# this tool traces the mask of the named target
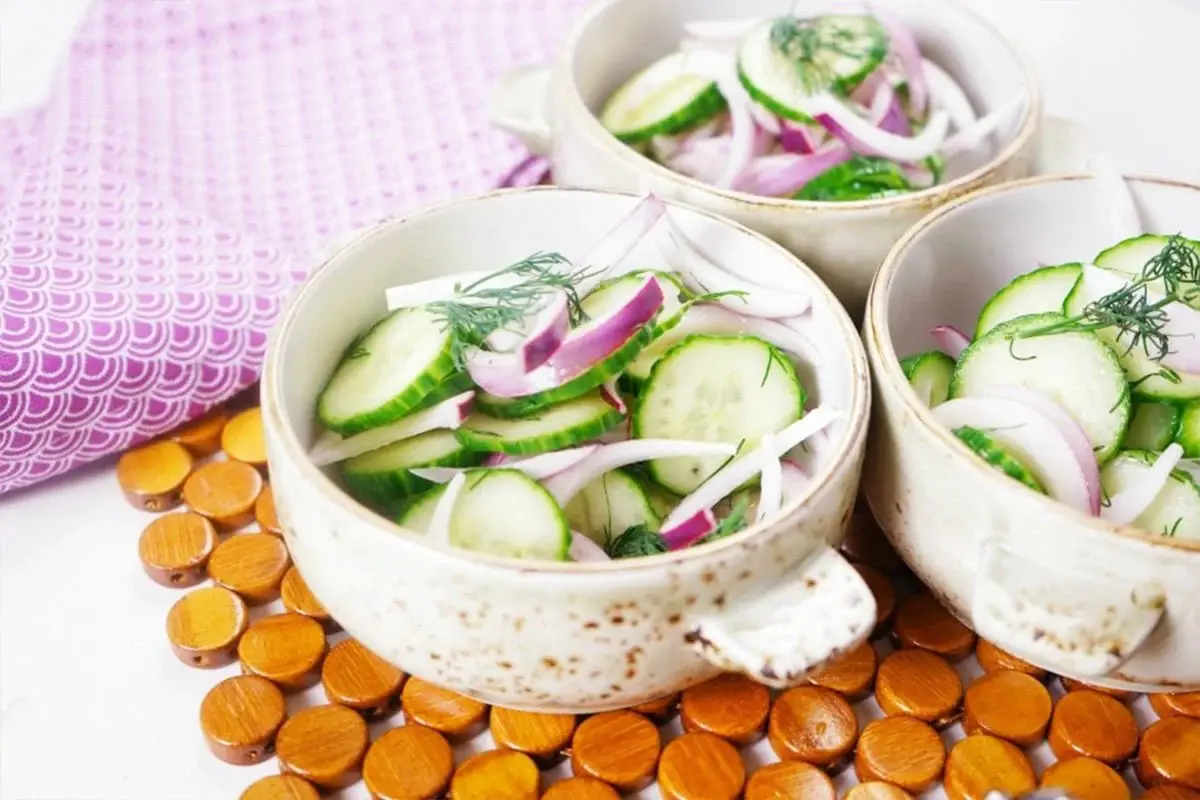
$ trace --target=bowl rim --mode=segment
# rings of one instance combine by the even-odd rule
[[[957,468],[972,470],[981,480],[992,481],[996,491],[1017,493],[1011,497],[1036,504],[1063,523],[1086,528],[1091,532],[1118,536],[1126,539],[1182,552],[1200,553],[1200,540],[1169,538],[1128,526],[1108,523],[1037,493],[1016,481],[1006,480],[974,455],[967,446],[934,419],[930,409],[919,399],[903,374],[891,335],[888,308],[892,285],[903,259],[914,244],[943,218],[958,209],[989,197],[1036,186],[1094,179],[1092,175],[1085,174],[1041,175],[1001,184],[958,198],[934,210],[906,232],[891,249],[878,270],[867,299],[864,324],[868,357],[873,353],[884,363],[875,365],[879,380],[887,381],[924,435],[948,451],[962,464]],[[1126,181],[1182,188],[1200,193],[1200,185],[1178,180],[1138,175],[1125,175]]]
[[[636,0],[598,0],[576,21],[560,50],[555,68],[573,110],[582,114],[584,131],[613,155],[630,163],[633,168],[647,170],[655,176],[689,190],[705,192],[720,198],[756,208],[792,210],[811,213],[822,211],[841,213],[883,211],[912,206],[927,206],[930,202],[954,197],[982,186],[1022,151],[1038,130],[1044,111],[1041,85],[1029,61],[1015,43],[988,20],[957,0],[941,0],[960,15],[974,21],[1006,50],[1023,75],[1027,101],[1021,121],[1012,140],[989,160],[975,169],[951,181],[914,192],[875,199],[831,202],[768,197],[717,187],[669,169],[621,142],[605,128],[583,100],[574,77],[573,60],[579,44],[597,18],[618,4]]]
[[[455,562],[466,562],[523,573],[588,574],[629,573],[663,568],[717,555],[758,538],[777,524],[758,523],[718,541],[668,553],[606,562],[559,562],[525,561],[457,549],[431,547],[422,538],[356,502],[312,462],[289,425],[282,403],[283,379],[280,354],[285,340],[296,325],[297,307],[333,272],[346,269],[357,249],[385,230],[409,224],[462,207],[485,204],[494,198],[539,193],[613,196],[636,201],[642,195],[609,190],[541,185],[537,186],[497,189],[431,204],[405,215],[383,219],[343,241],[312,270],[279,316],[268,340],[260,384],[263,417],[277,448],[291,462],[321,501],[373,528],[381,537],[421,548],[432,557],[441,556]],[[867,436],[871,400],[869,368],[861,337],[844,309],[827,285],[799,257],[766,236],[712,212],[666,198],[662,202],[713,221],[764,244],[798,266],[812,282],[816,296],[823,300],[830,311],[824,324],[834,324],[850,352],[849,408],[846,415],[847,433],[798,498],[782,506],[775,519],[782,521],[829,490],[833,476],[853,467]]]

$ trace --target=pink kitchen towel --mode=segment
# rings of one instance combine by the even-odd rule
[[[513,141],[489,128],[486,112],[491,86],[507,68],[549,59],[585,0],[115,0],[97,3],[81,28],[46,106],[0,123],[0,494],[44,479],[166,432],[256,381],[269,328],[293,290],[332,242],[362,226],[431,202],[493,188],[527,156]]]

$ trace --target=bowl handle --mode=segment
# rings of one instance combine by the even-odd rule
[[[551,144],[551,132],[549,103],[552,71],[549,67],[522,66],[509,71],[499,80],[492,93],[489,114],[493,125],[517,137],[533,154],[543,156],[548,155]]]
[[[1165,596],[1158,586],[1134,586],[1090,575],[1076,573],[1030,560],[993,538],[985,541],[981,547],[978,579],[972,601],[972,623],[978,635],[1017,656],[1056,673],[1078,678],[1105,677],[1126,662],[1140,647],[1165,615]]]
[[[770,687],[781,689],[792,686],[832,659],[865,641],[876,623],[876,600],[858,572],[839,553],[824,545],[820,552],[792,571],[780,584],[714,613],[694,616],[685,639],[707,660],[724,670],[743,673]]]

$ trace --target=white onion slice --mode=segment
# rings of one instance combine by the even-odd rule
[[[703,509],[674,527],[661,529],[660,533],[666,545],[668,550],[672,551],[686,548],[711,533],[719,524],[711,509]]]
[[[937,347],[956,361],[970,344],[970,338],[957,327],[949,325],[942,325],[931,328],[930,333]]]
[[[485,464],[489,468],[515,469],[536,480],[543,480],[554,476],[574,466],[592,454],[600,445],[591,444],[522,458],[489,459]],[[410,468],[413,474],[435,483],[447,483],[454,477],[471,469],[454,467]]]
[[[742,316],[722,306],[704,304],[691,307],[668,335],[675,339],[691,333],[742,334],[756,336],[816,368],[823,363],[823,358],[818,348],[806,335],[794,327],[772,320]]]
[[[923,116],[927,108],[929,92],[921,51],[915,36],[905,23],[895,15],[873,8],[869,12],[888,32],[891,53],[895,56],[903,73],[907,79],[910,104],[914,114],[918,117]]]
[[[666,213],[666,206],[661,199],[652,193],[646,193],[640,199],[631,212],[604,235],[576,264],[587,271],[587,275],[574,286],[577,296],[583,297],[610,275],[613,271],[649,232]]]
[[[755,517],[755,523],[759,523],[778,514],[783,502],[783,471],[773,435],[769,434],[763,437],[758,456],[761,460],[760,497]]]
[[[934,107],[944,109],[947,113],[955,129],[961,131],[971,127],[977,121],[977,116],[967,96],[957,81],[938,65],[927,59],[922,59],[922,68],[928,80],[930,100]]]
[[[446,484],[446,488],[436,504],[429,526],[427,537],[433,544],[450,547],[450,524],[453,511],[459,497],[465,485],[465,473],[457,474]]]
[[[579,563],[595,563],[606,562],[611,560],[603,548],[585,535],[572,531],[569,552],[570,560]]]
[[[762,18],[750,18],[690,21],[684,24],[683,28],[686,35],[698,41],[709,43],[727,43],[739,44],[746,34],[762,22]]]
[[[1101,509],[1100,516],[1104,519],[1115,524],[1126,525],[1132,524],[1153,502],[1166,485],[1172,471],[1179,463],[1183,454],[1183,448],[1177,443],[1172,443],[1160,454],[1153,464],[1137,482],[1110,498],[1108,506]]]
[[[570,331],[569,303],[565,291],[555,289],[541,299],[540,308],[523,320],[519,330],[496,329],[487,337],[486,342],[495,355],[509,357],[497,361],[513,363],[526,372],[540,366],[556,351]]]
[[[619,390],[618,385],[619,376],[614,376],[603,383],[600,388],[600,393],[603,398],[624,417],[627,413],[627,406]]]
[[[563,507],[589,482],[612,470],[631,464],[660,458],[716,456],[731,456],[737,451],[735,446],[723,443],[660,439],[633,439],[601,446],[582,461],[547,480],[544,486]]]
[[[1141,235],[1145,232],[1131,192],[1124,178],[1115,168],[1109,159],[1099,152],[1088,156],[1087,162],[1100,188],[1108,197],[1113,240],[1121,241]]]
[[[1026,103],[1026,96],[1022,91],[1006,103],[964,129],[947,138],[941,147],[941,154],[947,159],[973,150],[988,139],[1000,126],[1009,122],[1019,113]]]
[[[792,460],[785,458],[780,461],[782,482],[782,499],[784,503],[790,502],[806,490],[811,481],[805,470]]]
[[[810,115],[824,127],[856,151],[877,155],[899,161],[918,161],[938,152],[946,136],[950,120],[945,111],[937,110],[930,115],[924,129],[915,137],[902,136],[878,128],[847,105],[839,98],[827,93],[819,93],[805,99],[800,110]]]
[[[731,142],[729,158],[724,170],[713,184],[720,188],[731,189],[738,185],[750,162],[754,156],[757,127],[751,108],[752,102],[739,80],[732,60],[728,66],[722,69],[716,77],[716,85],[729,106],[731,118]]]
[[[436,429],[457,429],[472,411],[474,391],[466,391],[421,411],[409,415],[391,423],[344,438],[328,430],[317,440],[309,454],[310,459],[316,466],[325,466],[345,460]]]

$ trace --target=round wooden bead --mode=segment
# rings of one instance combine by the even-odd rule
[[[368,741],[368,729],[362,717],[353,711],[338,705],[323,705],[301,710],[287,720],[280,729],[276,739],[276,750],[282,770],[301,776],[323,789],[331,790],[343,788],[357,781]]]
[[[757,770],[751,774],[745,789],[744,800],[780,800],[780,798],[803,798],[803,800],[837,800],[837,793],[832,781],[826,773],[814,766],[798,761],[788,761],[768,765]]]
[[[778,697],[770,714],[768,737],[772,748],[781,760],[796,760],[827,768],[842,765],[853,750],[858,734],[858,725],[854,710],[842,696],[832,690],[816,686],[802,686],[788,690]]]
[[[555,783],[542,795],[542,800],[620,800],[620,795],[610,786],[602,781],[588,777],[573,777],[566,780]]]
[[[183,484],[182,497],[192,510],[210,519],[219,530],[231,531],[250,523],[254,516],[253,510],[255,502],[264,485],[262,477],[253,467],[237,461],[215,461],[203,465],[190,474]]]
[[[976,645],[975,652],[976,658],[982,669],[988,672],[1004,669],[1014,670],[1028,674],[1040,680],[1044,679],[1047,674],[1045,670],[1028,663],[980,638]]]
[[[913,800],[912,795],[897,787],[887,783],[872,781],[858,784],[850,789],[846,794],[844,800]]]
[[[217,452],[221,446],[221,433],[228,419],[228,415],[223,408],[217,407],[198,419],[186,423],[170,434],[169,438],[183,446],[196,458],[204,458]]]
[[[117,480],[127,501],[137,509],[156,512],[165,511],[179,504],[182,490],[195,465],[192,455],[180,444],[170,441],[158,441],[127,451],[119,458],[116,468]]]
[[[311,784],[297,776],[285,775],[269,775],[255,782],[240,796],[239,800],[319,800],[319,794]]]
[[[280,587],[280,593],[283,604],[287,610],[310,618],[318,622],[329,632],[335,631],[338,627],[330,614],[312,593],[303,579],[297,568],[293,565],[288,568],[282,580]]]
[[[224,427],[221,437],[221,446],[229,458],[248,464],[260,470],[266,469],[267,460],[261,410],[258,406],[240,412],[231,418]]]
[[[943,783],[948,800],[985,800],[991,792],[997,791],[1009,797],[1017,797],[1036,788],[1037,782],[1033,768],[1025,754],[1010,742],[987,735],[974,735],[961,740],[952,748],[946,761]]]
[[[1048,738],[1051,749],[1060,761],[1077,756],[1088,756],[1112,765],[1120,764],[1132,755],[1138,743],[1139,730],[1133,715],[1123,703],[1110,696],[1087,690],[1069,692],[1057,702],[1053,713]]]
[[[668,743],[662,752],[657,773],[659,791],[664,800],[736,800],[741,797],[746,775],[745,766],[737,750],[726,740],[714,734],[702,731],[693,731],[685,734]]]
[[[1200,692],[1188,692],[1186,693],[1154,693],[1148,695],[1149,703],[1159,717],[1184,716],[1196,718],[1200,718]]]
[[[327,698],[331,702],[361,711],[368,722],[384,719],[395,713],[400,707],[400,693],[405,677],[403,672],[370,651],[355,639],[345,639],[328,651],[321,668],[321,681]]]
[[[1035,678],[1025,673],[1012,670],[999,670],[984,674],[971,683],[965,692],[963,722],[964,729],[968,734],[983,733],[1005,739],[1022,747],[1031,747],[1043,741],[1053,708],[1052,698],[1046,687]]]
[[[893,784],[909,792],[920,793],[931,787],[942,774],[946,758],[945,748],[936,731],[926,723],[911,716],[895,716],[872,721],[865,726],[860,735],[854,762],[855,772],[860,782],[879,781]]]
[[[677,713],[681,694],[676,693],[630,707],[630,710],[648,717],[659,725],[667,724]]]
[[[852,514],[850,522],[840,548],[852,561],[870,565],[886,574],[890,574],[905,568],[904,562],[894,550],[877,524],[865,500],[860,498]]]
[[[878,661],[877,653],[869,642],[865,642],[844,654],[817,673],[808,678],[811,683],[833,690],[843,695],[852,702],[856,702],[869,696],[874,684]]]
[[[488,707],[473,699],[435,686],[418,678],[410,677],[404,685],[401,697],[403,711],[408,722],[420,724],[433,729],[454,740],[465,740],[473,737],[482,731],[486,725]]]
[[[261,676],[274,682],[286,691],[298,691],[314,685],[320,676],[319,668],[327,647],[323,629],[314,621],[298,614],[284,613],[259,619],[250,625],[238,645],[238,654],[244,672]]]
[[[254,676],[241,675],[225,679],[208,691],[201,704],[200,713],[201,728],[210,749],[220,760],[237,765],[258,764],[273,755],[275,737],[286,719],[286,708],[282,693],[270,681]]]
[[[647,718],[630,711],[621,710],[601,713],[584,720],[578,727],[573,738],[570,760],[573,774],[592,777],[606,782],[627,793],[637,791],[651,783],[659,757],[660,741],[658,730]]]
[[[466,760],[454,774],[451,783],[450,796],[457,800],[537,800],[540,788],[540,775],[534,762],[526,754],[505,750],[493,750],[479,753]]]
[[[266,484],[255,501],[254,514],[255,520],[263,532],[278,536],[282,536],[283,531],[277,516],[272,490],[270,486]]]
[[[172,588],[182,588],[196,585],[205,579],[207,562],[216,544],[216,531],[206,518],[190,512],[163,515],[155,519],[144,528],[138,543],[139,556],[146,574],[157,583]]]
[[[413,724],[388,730],[370,746],[365,757],[362,770],[364,782],[374,798],[381,800],[428,800],[442,796],[450,782],[454,764],[452,748],[443,736],[429,728]]]
[[[890,580],[883,573],[869,565],[856,563],[855,567],[874,596],[876,607],[876,622],[872,638],[876,638],[884,633],[890,622],[896,606],[896,598],[895,591]]]
[[[290,564],[287,548],[279,538],[264,534],[248,533],[231,536],[215,548],[209,559],[208,568],[209,575],[215,583],[238,593],[249,605],[260,605],[280,597],[281,584]]]
[[[1176,784],[1195,790],[1200,790],[1200,720],[1188,717],[1177,716],[1159,720],[1146,728],[1142,735],[1135,765],[1136,775],[1143,786],[1149,787],[1165,784]]]
[[[1140,694],[1133,691],[1109,688],[1090,684],[1070,678],[1062,677],[1060,681],[1065,691],[1069,692],[1082,691],[1092,691],[1107,695],[1126,703],[1133,702]]]
[[[1165,784],[1151,787],[1142,794],[1141,800],[1200,800],[1200,791],[1194,791],[1185,787],[1176,785],[1167,785]]]
[[[190,591],[173,605],[167,615],[167,634],[174,653],[185,664],[196,667],[209,668],[224,666],[234,660],[238,641],[248,626],[248,612],[244,602],[235,594],[221,587],[207,587]]]
[[[705,731],[741,744],[749,744],[761,738],[765,727],[771,704],[769,689],[743,675],[732,673],[725,673],[683,691],[680,704],[680,717],[684,731]]]
[[[888,655],[879,666],[875,686],[875,697],[883,711],[890,715],[909,715],[941,727],[950,724],[957,719],[963,692],[961,679],[953,667],[938,655],[924,649],[913,648],[898,650]]]
[[[973,651],[976,641],[975,633],[958,620],[929,592],[921,592],[906,599],[897,610],[893,631],[901,646],[923,648],[953,661],[961,660]]]
[[[576,727],[575,715],[526,712],[494,707],[490,711],[489,728],[496,745],[512,750],[525,753],[541,763],[556,761],[570,743]]]
[[[1041,787],[1062,789],[1074,800],[1130,800],[1131,794],[1123,778],[1109,766],[1097,760],[1085,757],[1077,757],[1050,765],[1043,774],[1040,783]]]

